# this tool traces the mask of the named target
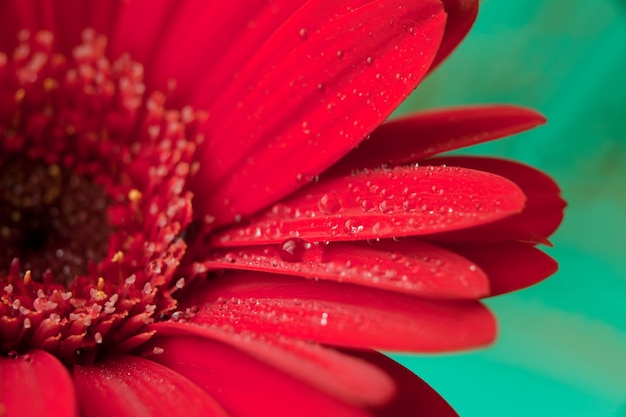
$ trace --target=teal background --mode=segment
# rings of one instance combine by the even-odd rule
[[[547,172],[558,181],[569,204],[563,226],[553,237],[554,247],[547,251],[560,262],[560,271],[549,280],[526,290],[493,299],[488,302],[498,316],[501,330],[497,343],[491,348],[474,352],[437,356],[393,356],[431,383],[464,417],[513,416],[591,416],[626,417],[626,0],[482,0],[478,21],[467,39],[449,60],[417,90],[399,111],[458,104],[506,102],[537,108],[549,118],[548,125],[513,138],[471,148],[464,152],[506,156],[527,162]]]

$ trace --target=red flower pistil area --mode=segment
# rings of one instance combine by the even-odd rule
[[[81,42],[69,57],[53,53],[53,35],[48,32],[20,32],[19,44],[10,58],[0,53],[0,84],[2,101],[0,109],[0,190],[3,202],[0,214],[0,240],[7,249],[0,257],[1,302],[0,307],[0,352],[10,356],[32,349],[41,349],[51,353],[67,364],[92,362],[101,350],[125,352],[147,340],[154,331],[141,330],[158,318],[169,317],[177,305],[171,295],[185,284],[185,279],[174,275],[186,248],[184,234],[192,219],[191,193],[185,190],[185,182],[193,167],[194,150],[202,138],[197,128],[203,117],[189,108],[173,111],[164,110],[164,96],[155,92],[146,98],[141,66],[125,55],[112,62],[104,55],[107,39],[86,29]]]

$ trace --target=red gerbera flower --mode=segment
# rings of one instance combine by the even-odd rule
[[[486,158],[431,158],[434,154],[515,133],[543,123],[543,117],[529,110],[508,106],[488,106],[434,111],[379,125],[464,36],[476,16],[477,1],[467,0],[254,0],[222,2],[194,1],[14,1],[0,2],[0,237],[4,249],[0,259],[0,416],[92,416],[407,415],[455,414],[422,380],[370,348],[424,353],[484,346],[495,337],[495,320],[478,299],[528,286],[552,274],[556,263],[537,249],[560,223],[563,205],[554,182],[542,174],[518,163]]]

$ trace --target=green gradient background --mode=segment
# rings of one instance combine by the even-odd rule
[[[626,0],[483,0],[478,21],[468,38],[449,60],[410,98],[400,111],[456,104],[506,102],[537,108],[549,118],[549,125],[513,138],[472,148],[470,152],[506,156],[527,162],[546,171],[558,181],[569,204],[563,226],[552,239],[555,247],[548,250],[560,263],[560,272],[547,281],[524,291],[490,300],[489,304],[498,315],[501,329],[498,341],[492,348],[468,353],[427,357],[399,355],[394,356],[429,382],[465,417],[514,416],[591,416],[626,417],[626,217]]]

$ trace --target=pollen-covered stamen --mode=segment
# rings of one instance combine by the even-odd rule
[[[78,275],[88,274],[88,262],[99,262],[106,256],[110,231],[107,219],[107,198],[102,187],[98,186],[88,179],[56,164],[47,164],[18,157],[0,166],[0,244],[4,249],[0,254],[0,274],[7,274],[11,259],[19,258],[23,268],[31,271],[33,279],[41,281],[46,270],[50,270],[56,282],[68,284]]]
[[[195,170],[194,153],[202,138],[199,127],[205,116],[188,107],[177,110],[165,109],[166,96],[157,92],[145,94],[142,66],[125,54],[111,62],[106,55],[107,38],[85,29],[81,42],[69,57],[55,53],[53,36],[48,32],[21,32],[16,51],[0,51],[0,177],[7,184],[0,186],[3,209],[0,219],[5,235],[2,246],[11,250],[0,266],[0,355],[18,354],[31,349],[44,349],[68,364],[90,362],[111,351],[128,351],[152,337],[145,325],[173,314],[177,304],[174,296],[202,270],[191,268],[179,268],[188,245],[183,237],[192,220],[191,193],[184,188],[188,177]]]

